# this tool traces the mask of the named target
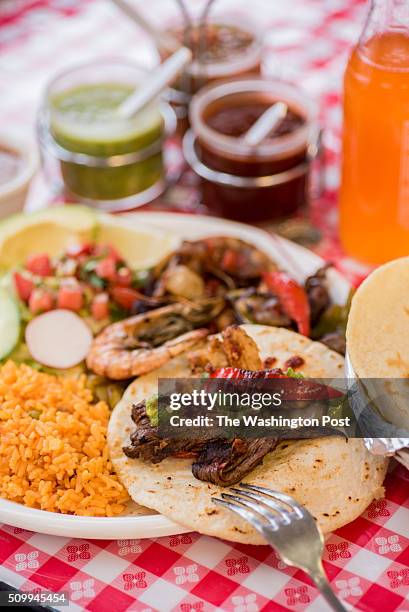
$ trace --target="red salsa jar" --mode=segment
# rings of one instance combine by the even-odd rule
[[[311,161],[318,149],[317,108],[297,87],[286,83],[259,78],[244,79],[232,80],[210,85],[200,91],[193,99],[190,111],[191,130],[184,137],[184,151],[188,163],[201,178],[203,203],[214,213],[221,216],[242,221],[255,222],[288,217],[308,201],[309,176]],[[273,131],[260,145],[250,146],[243,142],[243,136],[265,110],[277,101],[284,101],[288,107],[287,114]]]

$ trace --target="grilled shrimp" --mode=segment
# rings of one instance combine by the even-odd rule
[[[87,358],[87,365],[89,369],[101,376],[116,380],[122,380],[145,374],[164,365],[169,360],[190,348],[210,332],[206,329],[195,329],[213,320],[220,313],[224,306],[224,300],[219,298],[208,298],[196,303],[179,302],[122,320],[106,327],[94,340]]]

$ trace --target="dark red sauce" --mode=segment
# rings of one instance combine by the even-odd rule
[[[227,136],[238,137],[244,135],[257,120],[271,105],[270,103],[254,103],[250,104],[237,106],[231,106],[228,108],[224,108],[208,116],[206,120],[207,125],[214,130]],[[297,113],[293,110],[289,109],[286,115],[280,122],[269,136],[269,139],[288,134],[299,128],[304,123],[304,119]]]
[[[288,217],[303,205],[306,200],[308,165],[300,175],[285,182],[267,187],[254,186],[250,187],[240,187],[220,184],[207,180],[202,181],[203,201],[214,214],[242,221],[255,222]],[[291,170],[307,162],[307,146],[301,147],[281,156],[261,157],[256,152],[252,155],[231,155],[217,150],[199,138],[196,147],[198,156],[205,165],[214,170],[241,177],[259,177],[275,175]],[[204,118],[209,127],[223,135],[239,139],[255,122],[260,116],[275,100],[253,97],[239,104],[228,104],[228,101],[209,109]],[[288,135],[301,128],[305,123],[305,118],[294,109],[289,109],[287,114],[265,141],[273,143],[275,138]]]

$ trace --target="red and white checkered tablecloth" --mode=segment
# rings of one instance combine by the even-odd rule
[[[0,524],[0,579],[24,590],[44,589],[69,592],[71,601],[69,611],[92,610],[96,612],[149,611],[222,611],[247,612],[288,610],[320,612],[326,609],[324,602],[303,572],[285,566],[269,547],[237,545],[193,533],[151,540],[91,541],[48,536]],[[0,0],[0,129],[31,130],[44,83],[55,71],[75,62],[112,55],[130,58],[146,64],[155,61],[149,41],[119,14],[107,0]],[[365,7],[361,0],[251,0],[251,14],[268,32],[264,59],[267,72],[295,80],[320,100],[327,152],[327,190],[324,197],[313,205],[312,218],[325,234],[318,251],[331,260],[355,282],[366,273],[366,269],[343,255],[336,239],[336,194],[338,171],[341,79],[348,49],[359,33]],[[324,564],[334,588],[353,610],[409,612],[409,473],[398,467],[388,476],[385,499],[373,503],[363,516],[335,533],[326,541]],[[160,20],[170,13],[174,3],[170,0],[149,0],[149,11]],[[250,7],[246,0],[219,0],[224,9],[237,13]],[[190,0],[193,6],[200,4],[199,0]]]

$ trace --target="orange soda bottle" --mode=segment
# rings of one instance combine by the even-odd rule
[[[357,45],[353,50],[346,70],[344,84],[344,112],[343,145],[340,197],[340,234],[342,243],[349,254],[369,263],[377,264],[402,256],[409,255],[409,0],[373,0],[365,28]]]

